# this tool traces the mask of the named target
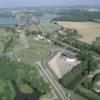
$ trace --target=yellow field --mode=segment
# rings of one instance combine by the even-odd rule
[[[72,22],[68,21],[70,22],[65,21],[67,22],[63,21],[58,21],[58,24],[66,28],[73,28],[77,30],[78,30],[79,34],[83,37],[78,40],[80,40],[84,42],[91,43],[93,42],[91,41],[94,41],[96,37],[100,36],[100,24],[99,23],[89,22]]]

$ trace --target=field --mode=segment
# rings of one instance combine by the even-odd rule
[[[53,24],[47,21],[42,21],[40,22],[41,28],[42,28],[44,32],[49,33],[51,33],[61,28],[59,27],[61,26]]]
[[[78,30],[79,33],[82,37],[78,40],[88,43],[90,43],[91,45],[92,41],[93,41],[97,38],[96,37],[100,36],[100,24],[99,23],[89,22],[72,22],[68,21],[70,22],[65,21],[67,22],[62,21],[58,21],[58,24],[66,28],[72,28]]]
[[[33,24],[32,26],[31,24],[28,28],[29,30],[39,32],[39,29],[37,25]]]

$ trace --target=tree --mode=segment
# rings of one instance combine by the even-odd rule
[[[100,54],[100,37],[97,37],[95,41],[93,41],[93,48],[96,52]]]

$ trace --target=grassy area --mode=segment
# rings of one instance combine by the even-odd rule
[[[14,100],[15,94],[15,92],[13,88],[12,84],[10,80],[0,80],[0,100]]]
[[[29,82],[33,88],[35,88],[42,93],[46,93],[49,89],[49,86],[48,85],[44,80],[37,69],[37,65],[34,64],[32,65],[21,63],[17,63],[19,62],[12,61],[7,57],[0,57],[0,70],[1,68],[0,73],[0,79],[7,80],[15,80],[13,81],[19,80],[24,82],[27,83]],[[0,100],[2,100],[1,98]]]
[[[49,33],[51,33],[61,28],[59,25],[56,25],[51,23],[47,21],[41,21],[40,26],[41,24],[41,28],[42,28],[44,32]]]
[[[17,57],[23,60],[34,60],[38,59],[43,58],[44,55],[48,53],[42,48],[29,48],[27,49],[22,50],[18,52],[17,53]]]
[[[89,100],[79,95],[74,93],[75,94],[71,95],[71,100]]]
[[[72,22],[68,21],[70,22],[66,21],[58,21],[58,24],[66,28],[70,28],[73,29],[71,28],[78,30],[79,34],[83,37],[78,40],[80,40],[87,43],[92,43],[92,40],[93,42],[96,38],[96,37],[100,36],[100,24],[99,23],[91,22]]]
[[[21,93],[28,94],[32,93],[33,91],[33,89],[29,86],[30,85],[21,81],[17,81],[17,84]]]
[[[54,98],[51,92],[50,92],[46,93],[46,94],[41,96],[40,100],[55,100],[52,98]]]
[[[89,100],[100,100],[100,95],[98,95],[95,93],[85,88],[80,85],[76,91],[76,93],[83,97],[87,98]]]
[[[29,30],[39,32],[39,29],[37,25],[33,24],[32,26],[31,24],[28,28]]]

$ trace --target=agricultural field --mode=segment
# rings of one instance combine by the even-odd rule
[[[60,29],[61,27],[58,25],[53,24],[48,21],[42,21],[40,22],[41,28],[42,28],[44,32],[49,33],[51,33],[55,31]]]
[[[90,43],[91,45],[92,41],[93,41],[97,38],[95,37],[99,37],[100,35],[100,24],[99,23],[91,22],[72,22],[68,21],[70,22],[66,21],[67,22],[63,21],[58,21],[58,24],[64,27],[65,28],[69,28],[73,29],[71,28],[78,30],[78,32],[82,37],[78,40],[88,43]]]

